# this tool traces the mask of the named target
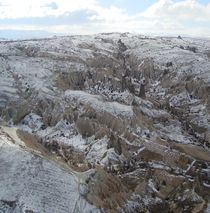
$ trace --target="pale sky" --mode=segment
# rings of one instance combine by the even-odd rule
[[[89,34],[105,32],[131,32],[144,34],[175,35],[187,35],[203,37],[210,37],[210,0],[0,0],[0,29],[33,30],[42,30],[50,32],[74,34]]]

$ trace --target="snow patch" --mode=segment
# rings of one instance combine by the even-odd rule
[[[65,92],[65,98],[69,101],[75,101],[82,104],[87,104],[94,108],[97,111],[102,112],[104,111],[112,114],[116,116],[132,117],[134,113],[133,112],[132,106],[129,106],[121,104],[117,102],[105,102],[102,98],[101,96],[96,95],[92,95],[88,93],[81,91],[75,91],[69,90]]]

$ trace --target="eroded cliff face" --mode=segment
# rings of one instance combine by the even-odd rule
[[[33,149],[41,146],[54,156],[62,160],[64,164],[79,173],[93,171],[79,186],[80,196],[101,211],[108,212],[199,212],[205,209],[209,201],[210,175],[210,60],[209,56],[210,46],[210,41],[206,40],[187,38],[149,37],[129,34],[100,34],[91,36],[79,36],[59,37],[51,39],[20,41],[5,41],[0,43],[0,113],[3,124],[15,125],[18,129],[17,133],[20,139]],[[2,193],[0,199],[3,203],[6,196]],[[5,156],[1,150],[0,157]],[[4,178],[0,183],[4,185]],[[59,171],[57,175],[59,180]]]

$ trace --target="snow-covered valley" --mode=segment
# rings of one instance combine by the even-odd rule
[[[72,36],[20,41],[0,41],[0,121],[2,126],[0,133],[0,212],[111,212],[133,213],[138,212],[201,212],[205,210],[210,200],[210,40],[191,38],[153,37],[124,33],[112,33],[87,36]]]

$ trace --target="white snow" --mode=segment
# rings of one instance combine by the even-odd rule
[[[81,151],[85,151],[86,147],[87,149],[88,144],[87,143],[87,139],[86,141],[83,137],[82,139],[82,136],[78,134],[78,135],[73,136],[69,139],[68,139],[64,137],[60,137],[59,139],[60,143],[64,143],[68,145],[72,146],[76,149],[80,150]]]
[[[32,132],[32,130],[35,131],[41,130],[39,129],[43,126],[43,122],[41,117],[34,113],[29,113],[22,121],[22,125],[20,125],[20,129],[21,128],[30,132]]]
[[[124,156],[122,155],[118,155],[114,150],[114,148],[111,148],[107,150],[106,155],[101,161],[101,164],[108,166],[109,166],[109,163],[113,164],[111,165],[122,163],[124,159]]]
[[[105,136],[105,138],[103,138],[95,142],[91,147],[91,148],[88,153],[86,157],[86,160],[92,162],[100,162],[103,158],[104,157],[106,152],[107,152],[107,144],[108,140]]]
[[[160,134],[160,137],[167,139],[169,139],[173,141],[175,141],[179,143],[187,144],[192,143],[192,142],[189,137],[189,136],[184,135],[182,131],[181,126],[172,124],[167,126],[163,126],[162,124],[155,124],[154,126],[158,129],[159,129],[158,133]]]
[[[101,97],[97,95],[93,95],[83,91],[81,91],[69,90],[65,92],[65,97],[69,102],[71,101],[75,101],[78,103],[84,104],[88,104],[92,107],[97,111],[102,112],[104,111],[112,114],[116,116],[120,116],[131,117],[133,116],[133,113],[132,106],[129,106],[121,104],[117,102],[105,102]]]

